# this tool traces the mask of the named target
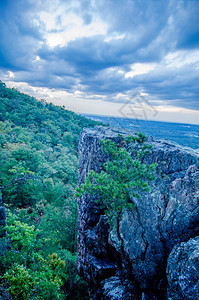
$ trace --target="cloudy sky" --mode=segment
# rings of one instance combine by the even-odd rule
[[[43,98],[58,105],[64,105],[68,109],[82,113],[102,115],[113,115],[158,120],[199,124],[199,0],[13,0],[0,0],[0,79],[11,87],[16,87],[21,91],[26,92],[38,98]]]

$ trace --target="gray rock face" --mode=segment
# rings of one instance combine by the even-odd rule
[[[199,237],[191,239],[187,242],[184,242],[174,247],[168,259],[167,272],[168,284],[169,282],[168,297],[174,300],[189,299],[199,299]]]
[[[93,299],[115,299],[117,293],[130,294],[133,299],[167,299],[167,282],[166,273],[167,259],[174,246],[198,235],[199,212],[198,208],[199,200],[199,153],[191,149],[185,148],[168,141],[157,141],[149,138],[148,142],[153,146],[151,154],[143,159],[145,163],[158,163],[156,180],[150,184],[150,193],[142,193],[142,197],[136,201],[136,207],[130,211],[123,210],[121,218],[113,229],[109,227],[106,218],[92,197],[83,197],[79,199],[78,252],[78,267],[79,271],[89,283]],[[101,166],[107,159],[101,149],[100,139],[111,139],[117,142],[119,138],[118,133],[107,128],[97,127],[93,129],[85,129],[81,135],[79,145],[79,158],[80,168],[79,183],[83,183],[90,170],[100,171]],[[110,287],[112,284],[112,292]]]
[[[129,299],[139,300],[141,296],[141,292],[139,292],[137,293],[136,287],[130,284],[130,283],[127,279],[124,283],[122,279],[116,276],[108,278],[101,282],[101,284],[103,292],[103,296],[105,299],[116,300],[131,300]]]

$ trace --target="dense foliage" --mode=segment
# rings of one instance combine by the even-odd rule
[[[2,283],[8,283],[10,292],[15,299],[65,299],[73,294],[73,299],[81,299],[77,292],[82,286],[75,270],[77,207],[74,195],[77,182],[78,171],[77,148],[79,134],[83,127],[92,127],[97,123],[67,110],[63,107],[56,106],[43,100],[39,101],[14,89],[6,88],[5,84],[0,81],[0,190],[2,194],[4,203],[10,211],[7,231],[10,238],[10,249],[1,262],[1,269]]]
[[[117,217],[119,217],[123,208],[132,209],[135,205],[135,199],[140,197],[140,193],[143,192],[149,191],[149,181],[154,180],[155,178],[155,174],[156,164],[146,164],[142,162],[142,158],[150,153],[151,145],[145,144],[146,138],[142,133],[138,133],[137,135],[128,137],[123,139],[121,136],[116,144],[114,141],[108,140],[101,141],[103,151],[109,158],[107,162],[103,164],[102,169],[99,173],[91,171],[86,179],[86,182],[77,189],[77,195],[79,196],[87,194],[94,195],[96,202],[101,204],[101,208],[104,209],[110,223]]]

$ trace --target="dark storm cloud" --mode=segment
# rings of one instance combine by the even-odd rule
[[[118,93],[128,93],[134,90],[141,90],[148,93],[151,97],[166,101],[170,104],[191,108],[199,109],[198,98],[199,61],[189,62],[169,69],[163,59],[170,53],[179,53],[186,51],[188,57],[193,51],[199,49],[199,24],[198,20],[199,10],[199,1],[185,0],[156,1],[130,0],[121,1],[117,0],[75,1],[54,1],[57,7],[61,6],[63,14],[71,11],[81,17],[85,26],[90,25],[97,17],[107,23],[107,34],[103,34],[77,38],[63,45],[50,48],[44,38],[45,26],[40,19],[39,13],[52,5],[52,2],[47,0],[43,1],[22,0],[14,1],[0,1],[0,68],[5,71],[15,71],[15,81],[23,81],[35,86],[64,89],[73,93],[77,87],[87,94],[114,95]],[[131,78],[124,75],[131,70],[131,65],[136,63],[155,63],[157,67],[145,74],[140,74]],[[49,31],[51,33],[63,32],[66,28],[62,27],[62,13],[55,19],[58,27]],[[37,56],[41,58],[37,61]]]
[[[168,2],[163,0],[157,1],[146,1],[142,0],[132,1],[123,1],[122,5],[120,0],[112,1],[104,1],[106,0],[97,2],[96,7],[102,17],[110,24],[109,29],[110,32],[128,33],[134,36],[147,32],[151,31],[151,34],[155,36],[161,29],[167,21],[168,15]]]
[[[42,40],[41,34],[37,27],[29,16],[28,12],[34,9],[34,6],[28,1],[19,0],[17,1],[6,0],[4,1],[0,1],[0,67],[10,70],[14,71],[18,70],[31,69],[31,63],[34,57],[34,53],[38,47],[38,42]]]
[[[175,68],[171,69],[163,68],[156,69],[148,74],[144,74],[136,77],[132,79],[137,86],[144,86],[146,92],[151,95],[154,95],[154,98],[162,100],[166,100],[168,104],[179,106],[186,108],[199,110],[199,102],[198,100],[199,96],[198,81],[199,77],[198,72],[193,64],[186,64],[185,66],[179,67],[177,72]]]
[[[179,3],[178,7],[178,11],[174,14],[174,19],[173,21],[175,25],[176,32],[177,48],[182,49],[194,49],[199,47],[199,24],[198,20],[199,12],[199,5],[198,1],[184,1]]]

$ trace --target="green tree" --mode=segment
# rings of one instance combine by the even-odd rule
[[[60,294],[60,284],[55,285],[55,280],[42,274],[50,267],[47,256],[56,253],[65,263],[64,274],[71,278],[63,280],[63,289],[70,299],[70,295],[74,295],[73,287],[78,291],[83,287],[75,266],[76,256],[77,214],[77,204],[74,198],[78,175],[78,157],[77,159],[79,134],[84,127],[92,127],[100,124],[60,107],[48,103],[43,100],[39,101],[14,89],[7,88],[5,84],[0,81],[0,190],[2,194],[4,204],[8,206],[17,217],[7,224],[11,228],[7,230],[12,239],[12,247],[4,259],[4,268],[0,268],[1,275],[4,270],[13,290],[13,295],[19,299],[24,299],[23,291],[29,292],[39,299],[56,299],[55,294]],[[42,288],[42,276],[45,287],[48,283],[48,288]],[[14,236],[18,237],[18,241],[14,241]],[[77,300],[81,299],[77,291]],[[25,248],[25,239],[27,244],[29,248]],[[47,292],[48,294],[42,294],[42,290]]]
[[[141,132],[136,136],[128,137],[123,140],[120,136],[117,143],[110,140],[101,141],[103,151],[110,159],[102,165],[102,170],[98,173],[91,170],[84,184],[81,185],[77,190],[77,196],[81,196],[87,194],[93,195],[95,197],[95,201],[101,205],[101,207],[105,212],[110,222],[115,218],[119,216],[123,208],[132,209],[135,205],[134,199],[140,197],[140,193],[149,191],[149,181],[154,180],[155,178],[155,174],[156,164],[146,164],[142,162],[142,158],[149,153],[151,146],[145,143],[146,138]]]
[[[36,230],[34,226],[30,226],[19,221],[14,214],[9,213],[8,218],[7,235],[10,240],[10,250],[8,250],[4,256],[3,262],[6,266],[7,270],[3,276],[4,279],[8,280],[9,284],[9,291],[14,298],[15,299],[22,299],[26,300],[31,298],[34,299],[63,299],[63,292],[62,287],[69,279],[68,271],[66,268],[66,263],[55,253],[50,254],[46,257],[41,249],[43,241],[39,237],[39,230]]]

